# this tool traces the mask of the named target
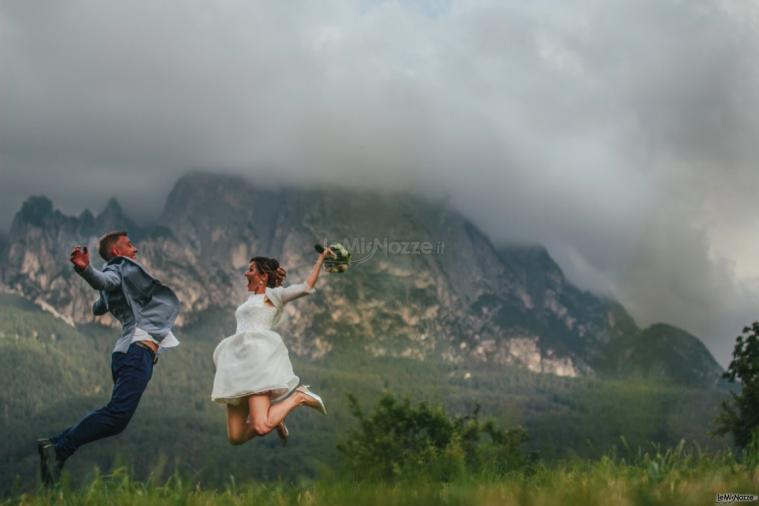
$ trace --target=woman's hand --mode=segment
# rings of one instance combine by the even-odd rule
[[[329,256],[336,257],[336,255],[329,247],[325,245],[323,250],[320,254],[310,274],[305,282],[309,287],[313,288],[318,278],[321,267],[325,260]]]
[[[334,257],[338,256],[328,247],[330,246],[325,246],[324,249],[320,255],[319,258],[322,262],[329,256]]]
[[[282,267],[281,266],[277,268],[276,273],[276,277],[280,285],[284,282],[284,280],[286,277],[286,270]]]

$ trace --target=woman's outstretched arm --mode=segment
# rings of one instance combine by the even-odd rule
[[[274,304],[285,304],[308,294],[312,293],[316,290],[314,286],[318,278],[322,264],[327,256],[331,254],[331,250],[325,249],[320,255],[306,281],[288,286],[275,288],[271,293],[271,297],[279,300]]]
[[[327,257],[328,256],[332,256],[335,254],[327,247],[320,253],[320,254],[316,262],[313,267],[311,272],[305,282],[306,285],[310,288],[314,288],[315,285],[320,273],[321,267]]]

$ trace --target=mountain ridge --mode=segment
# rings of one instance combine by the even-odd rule
[[[435,254],[402,254],[385,251],[354,251],[354,258],[367,258],[344,275],[332,275],[318,288],[327,296],[317,302],[313,296],[288,309],[283,331],[293,337],[290,350],[303,357],[319,357],[342,345],[360,346],[369,354],[412,357],[439,356],[454,363],[464,357],[499,363],[521,365],[533,371],[567,376],[616,374],[625,353],[652,365],[632,372],[660,371],[653,358],[641,352],[640,343],[657,337],[673,346],[685,346],[696,364],[703,365],[703,374],[694,369],[672,376],[678,382],[716,385],[722,370],[700,341],[684,337],[676,327],[651,331],[640,329],[620,303],[583,290],[570,283],[546,249],[539,245],[497,245],[446,201],[430,201],[406,192],[377,192],[328,188],[261,187],[240,176],[192,173],[179,179],[168,195],[161,215],[153,227],[138,228],[113,198],[97,216],[86,210],[76,218],[57,211],[46,196],[33,196],[26,200],[12,222],[0,271],[3,283],[28,299],[49,307],[78,324],[92,321],[89,309],[93,293],[73,274],[68,264],[68,249],[75,243],[94,245],[98,235],[113,229],[127,229],[140,250],[140,261],[174,287],[183,303],[179,326],[200,319],[205,311],[217,308],[231,310],[246,296],[242,273],[252,255],[276,256],[288,270],[288,280],[295,283],[306,276],[315,258],[312,245],[326,237],[331,241],[367,237],[395,244],[404,239],[445,245]],[[100,323],[114,324],[107,316]],[[667,347],[665,356],[674,357]]]

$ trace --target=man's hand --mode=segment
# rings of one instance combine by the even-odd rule
[[[87,268],[89,264],[89,256],[88,251],[86,246],[76,246],[71,253],[70,260],[75,267],[77,269],[81,271]]]
[[[278,267],[276,272],[276,276],[279,281],[280,285],[283,282],[286,276],[286,272],[284,268],[280,266],[281,267]]]

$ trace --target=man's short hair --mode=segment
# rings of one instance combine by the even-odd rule
[[[100,255],[103,260],[108,261],[112,258],[111,250],[114,245],[120,237],[128,235],[126,231],[114,231],[106,234],[100,238],[98,251]]]

